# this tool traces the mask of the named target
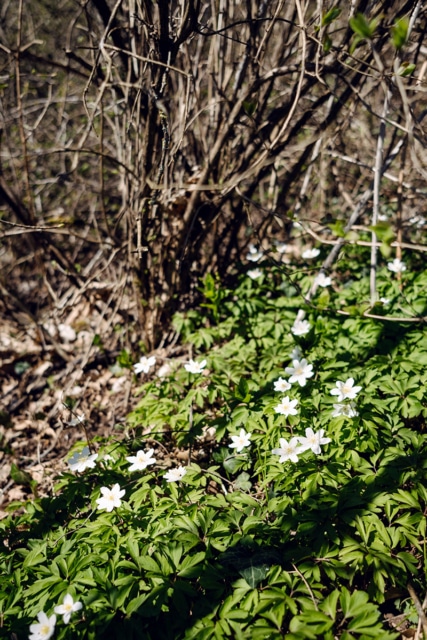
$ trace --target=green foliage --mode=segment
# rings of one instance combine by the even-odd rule
[[[366,40],[372,40],[379,25],[382,19],[382,15],[376,17],[370,20],[364,15],[360,13],[349,19],[349,24],[354,34],[350,49],[350,53],[353,53],[357,46],[362,42]]]
[[[332,22],[338,18],[341,13],[341,9],[337,7],[333,7],[322,16],[321,24],[323,28],[324,27],[329,26]]]
[[[322,303],[305,309],[311,328],[303,335],[292,334],[296,314],[304,304],[301,294],[312,284],[314,275],[299,268],[272,266],[257,281],[242,275],[233,291],[228,291],[213,277],[203,284],[209,312],[194,310],[175,318],[183,339],[208,363],[202,374],[188,374],[181,359],[170,360],[171,375],[152,379],[141,386],[139,404],[127,419],[132,438],[98,443],[96,466],[83,471],[61,473],[53,495],[27,502],[19,511],[1,521],[0,604],[4,631],[25,639],[40,610],[51,615],[67,593],[84,605],[66,625],[58,614],[55,638],[75,638],[184,639],[237,638],[340,639],[398,638],[383,622],[382,607],[388,594],[398,593],[400,607],[409,577],[422,594],[425,582],[427,482],[426,389],[427,350],[424,324],[382,321],[362,316],[370,284],[362,269],[354,269],[365,249],[347,248],[338,266],[354,278],[347,282],[336,273],[336,284]],[[378,269],[378,292],[389,299],[388,316],[427,315],[427,272],[404,271],[398,284],[386,266]],[[299,451],[297,463],[273,453],[281,439],[304,438],[307,429],[323,433],[327,440],[318,454],[311,448]],[[297,346],[314,371],[301,387],[296,381],[286,393],[275,392],[274,383],[292,363],[291,353]],[[344,403],[354,413],[337,415],[332,391],[350,378],[362,389]],[[117,484],[125,492],[120,504],[109,512],[98,507],[102,489]],[[153,448],[157,463],[130,473],[128,457]],[[178,465],[182,448],[192,457],[180,482],[166,482],[165,471]],[[284,394],[297,401],[297,414],[286,417],[275,410]],[[385,243],[390,240],[386,226],[375,229]],[[250,437],[241,448],[234,446],[242,432]],[[343,309],[354,309],[354,315],[339,315]]]
[[[407,77],[411,75],[414,71],[416,67],[416,65],[415,64],[411,64],[406,61],[403,61],[398,70],[398,75],[402,76],[403,77]]]
[[[404,17],[397,20],[394,25],[391,29],[391,37],[393,44],[396,48],[398,50],[402,49],[405,44],[407,40],[409,24],[408,18]]]

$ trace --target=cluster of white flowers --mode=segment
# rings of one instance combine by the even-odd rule
[[[295,347],[291,355],[292,359],[292,366],[285,367],[285,373],[290,376],[288,380],[280,377],[274,383],[274,390],[280,392],[285,392],[291,390],[292,384],[297,382],[301,387],[305,386],[308,379],[314,375],[313,369],[313,365],[308,363],[306,359],[301,357],[301,351],[299,347]],[[276,408],[277,413],[283,413],[283,411]],[[290,401],[288,397],[286,401]]]
[[[156,360],[155,356],[145,357],[147,356],[142,356],[139,361],[132,366],[136,375],[142,373],[148,374],[152,368],[156,365]],[[202,360],[201,362],[197,362],[192,359],[190,359],[188,363],[184,364],[185,370],[193,374],[198,374],[202,373],[207,364],[207,360]],[[158,377],[164,377],[170,373],[170,365],[166,363],[160,367],[157,373]],[[263,272],[258,269],[254,269],[251,277],[255,278],[261,276]]]
[[[72,613],[79,611],[83,606],[81,602],[75,602],[71,594],[66,594],[63,600],[63,603],[54,608],[55,613],[48,617],[46,613],[42,611],[38,613],[37,618],[38,622],[31,624],[29,629],[30,633],[29,640],[48,640],[54,635],[57,618],[55,614],[62,615],[64,624],[69,624]]]
[[[321,429],[315,433],[311,428],[307,428],[305,437],[295,436],[288,441],[284,438],[279,439],[280,447],[272,450],[273,454],[280,456],[280,462],[290,461],[297,462],[298,455],[309,449],[318,455],[321,451],[321,446],[330,442],[329,438],[325,437],[325,431]],[[274,391],[285,392],[292,388],[292,384],[297,383],[303,388],[306,384],[308,379],[314,376],[313,367],[302,355],[301,349],[297,345],[291,354],[292,366],[285,367],[285,372],[290,376],[288,380],[280,377],[274,382]],[[349,418],[353,418],[359,415],[353,401],[361,389],[360,385],[355,387],[353,378],[349,378],[345,381],[337,381],[334,388],[330,391],[332,396],[337,396],[338,403],[333,405],[332,417],[344,416]],[[284,396],[279,404],[274,407],[275,412],[286,417],[297,414],[298,399],[291,400],[289,396]]]
[[[337,381],[336,383],[336,387],[330,391],[331,395],[337,396],[338,403],[333,405],[334,409],[331,417],[337,417],[341,416],[351,418],[355,417],[359,415],[353,402],[344,403],[345,400],[354,400],[361,389],[361,386],[354,386],[354,378],[348,378],[345,382]]]
[[[121,498],[125,495],[125,490],[120,488],[120,484],[116,483],[110,488],[105,486],[100,488],[101,496],[96,499],[97,509],[111,512],[116,508],[120,507],[122,502]],[[95,467],[98,454],[91,454],[89,449],[86,445],[81,451],[75,453],[68,459],[68,463],[71,470],[82,474],[86,469]],[[147,451],[138,450],[135,455],[125,457],[130,464],[128,472],[142,471],[151,465],[156,464],[157,460],[154,456],[154,449],[152,448]],[[181,480],[184,476],[186,472],[186,468],[179,466],[179,467],[171,469],[165,473],[164,477],[167,482],[176,482]],[[103,461],[114,460],[111,455],[107,454],[102,457]]]
[[[325,432],[322,428],[318,432],[314,432],[311,428],[306,428],[304,437],[293,437],[288,441],[282,437],[279,440],[280,447],[272,450],[272,454],[281,456],[279,462],[282,463],[289,460],[296,463],[300,454],[308,450],[310,450],[318,456],[321,452],[321,446],[330,443],[331,439],[323,436]],[[231,441],[230,448],[235,448],[237,453],[240,453],[245,447],[249,447],[251,443],[250,441],[252,434],[247,432],[242,428],[239,435],[231,436]]]
[[[246,260],[253,262],[258,262],[263,256],[263,252],[256,247],[252,244],[249,244],[248,248],[248,252],[246,256]]]
[[[327,444],[331,442],[330,438],[324,436],[325,431],[321,428],[318,432],[314,432],[312,428],[306,428],[304,437],[293,436],[289,441],[281,437],[279,440],[280,447],[272,450],[272,454],[280,456],[279,462],[282,463],[287,461],[298,462],[298,455],[308,450],[310,450],[318,456],[321,452],[321,445]]]

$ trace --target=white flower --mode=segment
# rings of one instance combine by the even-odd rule
[[[97,453],[91,454],[89,449],[86,445],[81,451],[73,454],[67,461],[71,471],[83,473],[87,468],[94,468],[96,464],[95,460],[99,457]]]
[[[247,274],[251,279],[255,279],[260,278],[263,274],[262,270],[258,268],[254,268],[256,269],[248,270]]]
[[[166,362],[158,369],[157,374],[158,377],[161,378],[167,377],[171,372],[172,369],[170,363]]]
[[[167,482],[175,482],[179,481],[185,476],[186,472],[187,471],[185,467],[179,466],[168,471],[164,476]]]
[[[231,436],[232,444],[230,444],[230,448],[236,448],[236,452],[239,453],[241,452],[243,448],[250,446],[250,439],[252,434],[247,432],[242,428],[238,436]]]
[[[156,358],[153,356],[147,358],[146,356],[142,356],[139,362],[133,365],[133,368],[136,374],[140,374],[142,372],[147,374],[150,370],[156,363]]]
[[[280,448],[276,448],[272,450],[272,454],[280,456],[279,462],[282,463],[288,460],[294,462],[298,462],[298,456],[302,451],[299,441],[297,437],[292,437],[288,443],[284,438],[279,438]]]
[[[294,334],[292,335],[301,336],[307,334],[310,330],[311,326],[310,323],[306,320],[300,320],[296,319],[290,331]]]
[[[137,451],[136,456],[125,457],[128,462],[132,463],[128,470],[129,472],[136,471],[142,471],[148,466],[156,463],[156,459],[153,457],[154,449],[152,448],[145,452],[141,450]]]
[[[294,360],[300,360],[302,355],[302,353],[301,349],[298,345],[296,346],[295,346],[290,355],[290,359],[293,361]]]
[[[39,622],[31,624],[29,628],[31,635],[29,636],[29,640],[47,640],[52,637],[55,630],[56,619],[56,615],[54,614],[48,618],[44,612],[40,612],[37,616]]]
[[[303,358],[302,360],[292,360],[293,367],[286,367],[285,372],[290,375],[289,381],[292,385],[294,382],[298,382],[300,386],[305,386],[307,379],[313,376],[314,374],[312,370],[313,369],[313,365],[307,363],[307,360]]]
[[[58,332],[61,339],[65,342],[72,342],[76,340],[77,336],[75,330],[70,326],[62,323],[58,325]]]
[[[263,256],[263,252],[256,248],[253,244],[249,244],[248,251],[247,256],[246,254],[246,259],[250,261],[255,262],[259,261]]]
[[[66,625],[70,622],[70,618],[72,613],[80,610],[83,606],[81,602],[74,602],[73,598],[70,594],[66,594],[63,601],[63,604],[59,605],[54,608],[55,613],[63,616],[63,621]]]
[[[279,254],[284,254],[288,252],[288,245],[285,243],[277,242],[276,244],[276,248]]]
[[[190,359],[188,363],[184,365],[184,369],[185,368],[187,372],[194,374],[200,374],[206,366],[207,362],[206,360],[202,360],[200,363],[193,361],[195,360]]]
[[[411,217],[408,222],[412,225],[414,225],[420,228],[426,223],[426,220],[421,216],[416,215],[416,216]]]
[[[106,487],[101,487],[102,497],[98,498],[96,501],[98,505],[97,509],[104,509],[108,512],[110,512],[115,508],[121,506],[121,497],[125,494],[125,490],[120,490],[120,485],[117,483],[110,489]]]
[[[385,297],[381,297],[379,301],[385,306],[386,306],[390,304],[390,299],[389,299]]]
[[[321,287],[327,287],[331,285],[332,281],[330,277],[325,275],[325,274],[322,270],[316,277],[314,283]]]
[[[310,428],[306,428],[305,433],[305,437],[298,437],[301,447],[301,451],[305,451],[310,449],[317,455],[321,453],[321,445],[327,444],[331,442],[331,439],[327,437],[324,437],[325,430],[321,429],[317,432],[315,432]]]
[[[275,391],[284,392],[288,391],[291,387],[291,384],[286,380],[281,377],[279,379],[274,382],[274,389]]]
[[[288,396],[281,399],[281,403],[274,408],[275,412],[285,416],[286,417],[290,415],[297,415],[297,409],[295,408],[298,403],[297,399],[291,401]]]
[[[362,387],[358,386],[354,386],[354,378],[347,378],[346,382],[336,381],[336,388],[332,389],[330,393],[338,396],[338,401],[341,402],[346,399],[354,399]]]
[[[355,417],[359,415],[358,411],[355,408],[354,403],[350,403],[344,404],[333,404],[334,410],[331,415],[334,417],[338,417],[343,416],[351,418]]]
[[[387,263],[387,268],[391,271],[396,273],[400,273],[406,270],[406,266],[399,258],[395,258],[392,262]]]
[[[113,394],[121,392],[127,381],[127,376],[122,376],[114,378],[111,381],[111,391]]]
[[[67,421],[67,425],[72,427],[79,426],[85,422],[86,418],[84,414],[80,414],[82,415],[75,415],[71,420]],[[81,391],[83,391],[82,388]]]
[[[317,248],[312,248],[310,249],[306,249],[302,254],[302,258],[305,259],[313,259],[317,257],[320,253],[320,250]]]

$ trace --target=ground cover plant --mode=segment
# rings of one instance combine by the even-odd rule
[[[375,307],[379,319],[362,316],[369,293],[369,275],[362,269],[344,277],[361,252],[348,246],[334,273],[308,305],[303,298],[316,277],[317,250],[292,266],[278,261],[276,246],[267,254],[257,250],[257,267],[248,261],[232,290],[225,289],[219,279],[208,276],[203,283],[205,305],[175,317],[174,323],[189,351],[188,358],[161,362],[146,356],[134,364],[135,375],[143,376],[137,408],[128,417],[125,437],[86,442],[84,438],[68,456],[69,470],[59,476],[54,495],[28,501],[22,510],[1,521],[1,630],[19,638],[89,638],[201,638],[399,638],[401,633],[385,622],[385,615],[405,614],[406,626],[415,627],[418,602],[425,592],[426,516],[426,418],[427,346],[424,322],[404,322],[424,315],[427,304],[427,271],[412,271],[409,259],[396,275],[393,260],[381,260],[377,281],[382,300]]]
[[[0,634],[12,640],[58,638],[159,640],[240,638],[343,639],[426,637],[426,343],[425,148],[425,6],[420,0],[338,3],[307,0],[264,2],[104,0],[53,0],[4,1],[0,10],[0,476]]]

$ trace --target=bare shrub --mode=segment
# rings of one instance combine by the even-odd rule
[[[100,0],[83,1],[20,0],[18,12],[15,2],[4,2],[1,9],[1,138],[0,207],[2,238],[2,292],[13,309],[20,303],[37,324],[40,310],[53,305],[59,314],[80,295],[113,312],[131,292],[147,349],[158,344],[171,313],[188,299],[199,277],[211,269],[226,274],[250,239],[283,239],[297,216],[305,231],[321,242],[329,242],[326,225],[340,219],[353,225],[369,205],[375,223],[381,208],[391,211],[401,247],[415,210],[425,206],[424,108],[419,98],[425,91],[425,6],[416,1],[338,2],[334,7],[321,1],[184,1]],[[25,296],[10,276],[18,267],[21,277],[35,271],[32,292]],[[406,17],[409,37],[400,49],[391,39],[391,29]],[[358,31],[348,23],[364,13],[373,33],[355,43]],[[416,65],[407,76],[402,65]],[[375,269],[375,235],[371,263]]]

